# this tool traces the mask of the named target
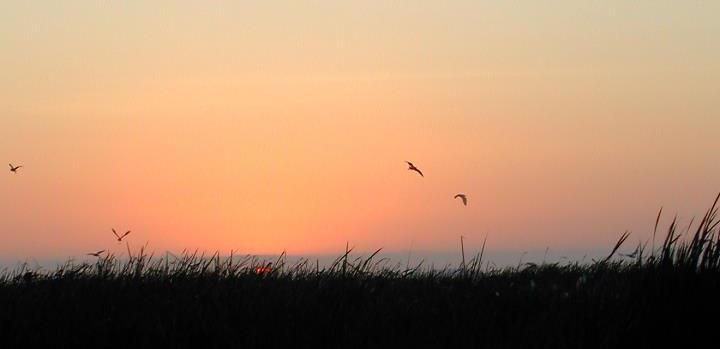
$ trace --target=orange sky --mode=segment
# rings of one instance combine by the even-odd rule
[[[340,4],[279,2],[251,5],[226,2],[188,4],[130,1],[120,4],[0,3],[0,159],[25,166],[18,175],[0,175],[0,257],[65,257],[103,248],[122,249],[113,243],[110,228],[133,229],[132,244],[149,243],[155,250],[193,248],[254,253],[336,253],[349,241],[363,251],[378,248],[401,251],[410,247],[438,251],[456,249],[458,235],[466,235],[469,246],[478,248],[487,233],[489,246],[496,249],[593,248],[610,246],[624,229],[636,231],[634,238],[647,237],[661,204],[684,220],[703,213],[720,188],[720,100],[716,95],[720,76],[720,23],[716,19],[720,4],[650,1],[579,4],[571,0],[550,5],[468,1],[395,3],[358,1]],[[411,160],[427,174],[424,179],[407,171],[403,160]],[[460,191],[470,195],[469,207],[462,207],[451,197]]]

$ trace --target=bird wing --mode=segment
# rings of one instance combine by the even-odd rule
[[[10,162],[9,166],[12,170],[14,167]]]
[[[414,167],[414,165],[409,161],[405,161],[410,167]]]
[[[115,229],[113,227],[112,231],[115,236],[119,239],[120,237],[117,233]]]
[[[122,236],[123,238],[132,232],[130,231],[125,232]]]
[[[465,194],[458,194],[453,197],[456,198],[460,198],[465,206],[466,204],[467,206],[467,198]]]
[[[412,170],[416,171],[418,173],[423,177],[425,176],[423,174],[422,171],[417,168],[413,166]]]

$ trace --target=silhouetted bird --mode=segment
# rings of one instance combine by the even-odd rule
[[[424,177],[423,173],[414,165],[410,162],[409,161],[405,161],[409,166],[408,170],[415,171],[423,177]]]
[[[24,166],[14,166],[11,164],[9,164],[10,170],[12,172],[16,174],[17,174],[17,170],[23,167]]]
[[[106,251],[104,250],[100,250],[100,251],[92,253],[88,253],[87,255],[89,256],[100,257],[100,255],[104,252]]]
[[[121,242],[123,238],[129,234],[130,234],[131,231],[129,231],[125,232],[122,236],[118,235],[118,234],[113,227],[112,231],[113,233],[117,238],[117,241],[120,242]]]
[[[466,195],[464,194],[458,194],[454,196],[455,199],[460,198],[465,206],[467,206],[467,202],[468,200]]]

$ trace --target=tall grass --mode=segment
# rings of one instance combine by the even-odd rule
[[[605,258],[587,263],[522,263],[512,268],[496,268],[484,260],[485,243],[478,253],[465,260],[465,247],[461,239],[463,263],[457,268],[434,269],[420,264],[402,266],[380,256],[381,248],[369,255],[353,257],[351,246],[346,246],[345,253],[326,266],[307,259],[290,262],[284,252],[275,260],[263,260],[253,256],[207,255],[193,251],[157,256],[143,247],[122,256],[106,255],[92,263],[67,263],[45,272],[25,266],[0,274],[0,346],[54,345],[105,346],[111,340],[126,345],[183,347],[195,342],[207,346],[289,346],[339,347],[456,345],[490,347],[551,347],[555,348],[641,346],[678,339],[687,343],[703,337],[720,314],[720,305],[716,300],[720,287],[720,232],[718,216],[718,196],[698,224],[680,228],[675,216],[657,246],[655,241],[662,212],[658,214],[652,239],[624,254],[620,252],[631,235],[624,232]]]
[[[178,256],[168,253],[161,257],[147,252],[145,245],[133,253],[128,244],[127,255],[119,257],[110,253],[98,259],[95,263],[65,263],[52,272],[42,273],[30,269],[25,265],[18,269],[0,274],[0,283],[10,284],[32,280],[68,278],[121,279],[150,279],[167,280],[197,277],[232,278],[246,276],[258,276],[258,268],[263,268],[262,278],[346,277],[353,278],[375,276],[406,278],[438,275],[476,279],[508,270],[500,270],[483,261],[486,240],[479,252],[467,261],[461,236],[462,262],[458,269],[446,268],[442,269],[422,268],[423,264],[401,268],[399,264],[394,265],[386,258],[376,258],[383,249],[379,249],[367,256],[350,257],[354,249],[347,246],[345,253],[337,258],[328,266],[320,268],[318,263],[304,258],[289,264],[284,252],[274,261],[263,260],[253,255],[237,256],[232,252],[229,256],[221,256],[218,251],[211,255],[185,250]],[[589,270],[601,268],[632,268],[641,267],[650,269],[689,272],[720,271],[720,233],[718,215],[719,194],[712,205],[691,233],[692,223],[680,233],[676,216],[672,219],[661,245],[650,251],[646,250],[648,243],[640,244],[630,253],[619,255],[619,251],[631,235],[628,231],[622,234],[606,258],[581,266]],[[519,272],[524,268],[538,268],[535,263],[523,263],[513,270]],[[653,247],[659,220],[662,213],[661,209],[653,236]],[[562,267],[559,263],[547,264],[543,266]],[[568,266],[581,267],[575,262],[568,262]]]

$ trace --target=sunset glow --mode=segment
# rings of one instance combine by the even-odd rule
[[[695,215],[701,215],[720,189],[720,99],[717,92],[720,79],[720,2],[701,2],[671,7],[664,1],[615,2],[602,8],[569,0],[518,7],[506,2],[390,2],[379,1],[317,2],[303,7],[292,1],[239,4],[233,2],[193,3],[129,1],[121,3],[50,4],[0,3],[0,160],[25,167],[0,175],[0,254],[6,259],[75,257],[103,249],[122,253],[127,245],[117,242],[110,229],[130,230],[129,243],[159,251],[191,249],[257,254],[341,254],[347,241],[359,251],[457,250],[459,235],[465,236],[466,249],[478,249],[487,235],[488,248],[506,250],[607,248],[624,230],[633,230],[632,242],[649,237],[660,206],[686,224]],[[406,161],[413,162],[425,176],[408,171]],[[467,193],[467,207],[453,196]]]

